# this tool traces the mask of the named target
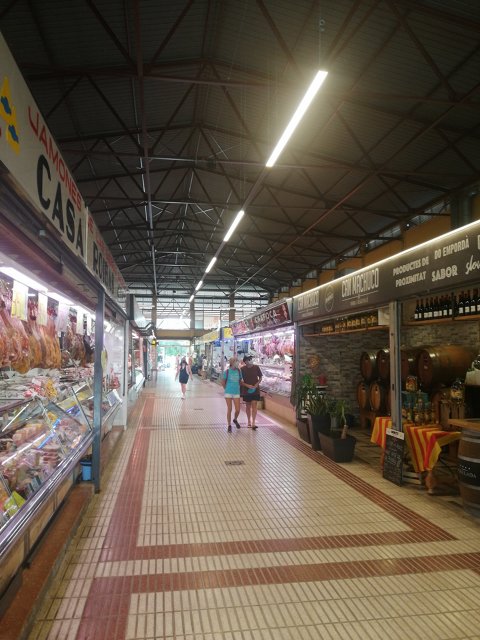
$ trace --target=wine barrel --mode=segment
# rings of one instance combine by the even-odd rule
[[[404,384],[408,375],[416,375],[416,362],[418,355],[418,349],[401,349],[401,380]]]
[[[465,507],[475,511],[477,515],[480,513],[480,432],[463,430],[458,450],[458,478],[460,495]]]
[[[376,363],[378,375],[379,379],[383,381],[388,381],[390,377],[390,354],[389,349],[384,348],[378,351],[376,355]]]
[[[369,385],[363,380],[358,383],[356,392],[358,404],[360,409],[370,410]]]
[[[444,384],[448,386],[458,377],[463,379],[467,370],[475,356],[475,350],[461,346],[448,345],[435,347],[429,346],[420,347],[416,362],[417,375],[421,384],[424,389],[429,389],[436,384]]]
[[[370,404],[373,411],[381,413],[386,411],[387,387],[379,381],[375,381],[370,384],[369,390],[369,394]]]
[[[361,353],[360,362],[360,370],[361,374],[365,381],[370,382],[378,377],[377,365],[376,360],[376,352],[372,351],[365,351]]]

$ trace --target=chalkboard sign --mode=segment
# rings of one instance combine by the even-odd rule
[[[405,443],[405,433],[389,428],[386,431],[386,444],[384,456],[383,471],[383,477],[388,480],[401,486],[403,480],[402,474],[403,470],[404,449]]]

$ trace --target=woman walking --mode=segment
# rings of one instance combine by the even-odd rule
[[[182,358],[177,368],[177,373],[176,371],[175,380],[178,377],[181,387],[182,395],[182,399],[185,399],[186,390],[186,386],[188,382],[190,374],[192,375],[190,366],[187,362],[185,357]]]
[[[229,368],[224,371],[223,376],[222,383],[224,387],[224,395],[227,406],[227,430],[230,434],[232,430],[231,421],[232,409],[234,405],[235,411],[233,421],[238,429],[242,426],[238,423],[238,418],[240,411],[240,389],[241,375],[238,360],[234,357],[229,358]]]

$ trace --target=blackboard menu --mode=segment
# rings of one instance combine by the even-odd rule
[[[386,431],[386,443],[383,466],[383,477],[388,480],[396,484],[401,485],[403,481],[403,465],[405,441],[405,433],[389,428]]]

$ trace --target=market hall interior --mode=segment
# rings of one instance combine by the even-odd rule
[[[480,542],[478,521],[451,502],[430,496],[419,486],[398,486],[382,478],[380,471],[357,457],[349,464],[337,464],[299,439],[297,430],[260,410],[257,432],[247,428],[244,406],[240,415],[241,428],[227,434],[222,387],[193,375],[184,402],[172,372],[168,368],[146,383],[125,432],[118,443],[103,476],[101,491],[94,495],[47,592],[36,605],[36,614],[28,626],[28,640],[92,640],[123,639],[230,640],[357,639],[444,639],[479,638]],[[13,640],[12,631],[14,607],[4,617],[0,637]]]

